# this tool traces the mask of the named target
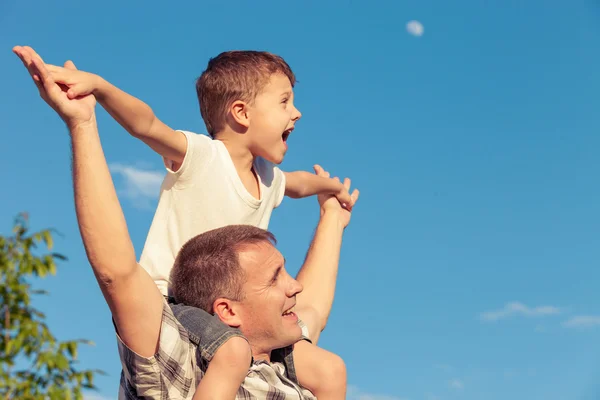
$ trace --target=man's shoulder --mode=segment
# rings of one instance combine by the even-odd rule
[[[120,338],[117,333],[118,348],[122,369],[121,389],[134,388],[139,397],[141,393],[146,393],[149,398],[165,398],[159,396],[167,394],[178,393],[183,399],[195,390],[196,382],[196,365],[195,347],[191,341],[186,330],[177,320],[168,304],[164,300],[162,315],[160,337],[157,351],[153,356],[144,357],[131,350]]]

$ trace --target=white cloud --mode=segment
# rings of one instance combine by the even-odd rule
[[[484,312],[480,314],[480,318],[485,321],[495,321],[517,315],[529,317],[537,317],[562,314],[563,310],[562,309],[554,306],[547,306],[529,307],[519,302],[512,302],[507,304],[500,310]]]
[[[140,169],[132,166],[116,163],[114,163],[109,166],[111,173],[120,175],[124,181],[124,188],[119,190],[119,193],[131,200],[136,207],[143,208],[150,208],[153,201],[157,199],[160,187],[164,177],[164,173],[156,171]]]
[[[104,396],[100,394],[85,394],[83,398],[85,400],[113,400],[116,398],[112,397]]]
[[[577,316],[572,317],[563,323],[563,326],[569,328],[589,328],[591,327],[600,326],[600,316],[583,315]]]
[[[449,382],[449,386],[454,389],[461,390],[464,388],[464,384],[461,380],[457,379],[453,379]]]
[[[384,395],[376,394],[372,394],[363,392],[357,387],[349,384],[347,391],[347,400],[408,400],[408,399],[395,396]]]
[[[434,368],[441,370],[445,372],[449,372],[453,370],[454,369],[451,365],[440,363],[436,363],[438,364],[434,364]]]
[[[406,25],[406,29],[409,34],[413,36],[419,37],[423,35],[424,33],[424,28],[421,22],[420,22],[416,20],[410,20]]]

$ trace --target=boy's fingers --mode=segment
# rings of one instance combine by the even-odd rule
[[[50,64],[46,64],[47,69],[52,73],[58,73],[63,72],[65,68],[63,67]]]
[[[355,189],[352,193],[351,197],[353,200],[353,204],[355,204],[359,197],[360,193],[361,192],[357,189]]]
[[[350,190],[351,184],[351,179],[349,178],[345,178],[343,184],[344,182],[344,187],[348,190]]]
[[[73,99],[77,97],[87,95],[91,93],[91,90],[84,85],[82,84],[76,84],[74,85],[69,87],[67,94],[67,96],[71,99]]]
[[[76,66],[75,65],[72,60],[67,60],[64,64],[64,68],[71,70],[77,70]]]

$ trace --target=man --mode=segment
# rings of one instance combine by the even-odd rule
[[[264,230],[246,226],[231,226],[208,232],[193,239],[182,248],[174,270],[174,294],[192,305],[209,309],[226,324],[239,328],[250,344],[254,361],[236,398],[313,398],[311,393],[299,387],[279,359],[295,344],[298,351],[305,343],[302,336],[316,342],[327,321],[332,304],[343,232],[350,220],[350,212],[343,210],[336,198],[320,197],[321,217],[305,262],[296,281],[285,270],[284,259],[274,246],[274,237]],[[134,251],[100,143],[94,112],[96,101],[92,95],[70,100],[65,91],[52,78],[40,57],[31,48],[15,48],[38,88],[41,96],[61,117],[68,126],[72,141],[75,202],[80,231],[89,260],[102,292],[110,308],[118,334],[120,355],[123,366],[120,398],[192,398],[198,381],[209,377],[203,373],[206,369],[186,329],[179,323],[149,275],[137,263]],[[194,277],[205,271],[221,268],[221,272],[204,282]],[[65,68],[76,69],[72,62],[66,62]],[[233,257],[223,258],[229,252]]]

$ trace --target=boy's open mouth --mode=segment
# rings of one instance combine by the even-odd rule
[[[282,140],[285,142],[286,142],[289,136],[294,129],[293,127],[283,132],[282,136]]]

